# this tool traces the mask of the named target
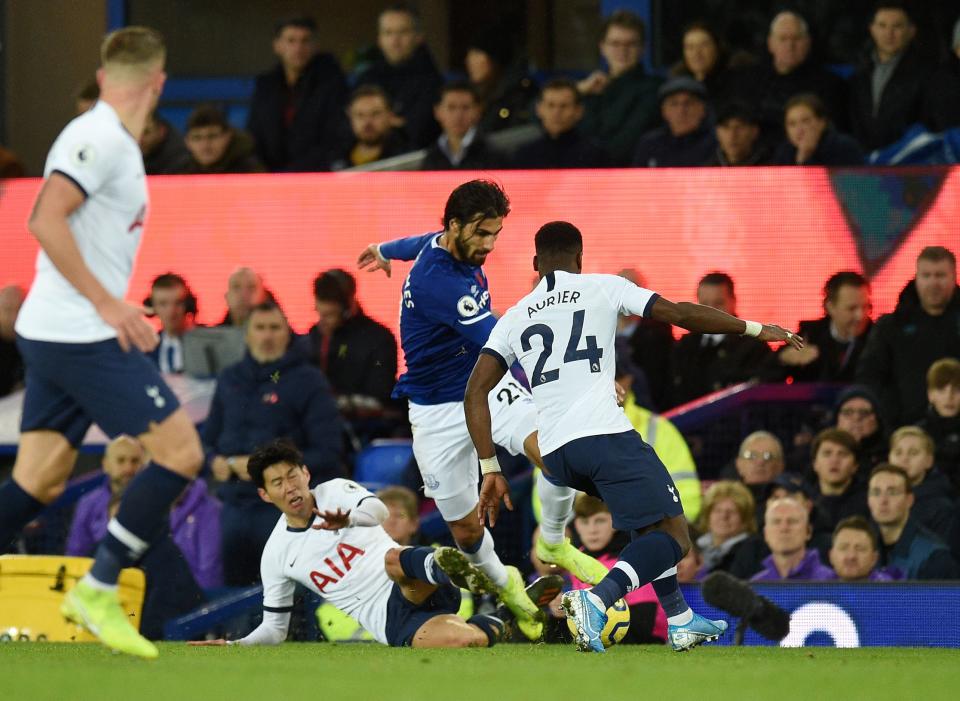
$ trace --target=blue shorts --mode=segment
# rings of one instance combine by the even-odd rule
[[[678,491],[668,471],[654,451],[635,430],[621,433],[583,437],[569,442],[542,458],[550,474],[547,479],[556,484],[565,485],[602,499],[608,505],[615,529],[627,531],[643,528],[669,517],[683,515],[683,510]]]
[[[450,585],[442,585],[425,601],[419,605],[413,603],[404,597],[400,586],[395,583],[387,603],[386,628],[386,637],[389,645],[395,647],[407,647],[412,646],[413,637],[422,625],[438,615],[457,614],[462,602],[460,590]]]
[[[91,424],[95,423],[111,438],[122,433],[136,436],[147,432],[152,422],[161,422],[179,407],[179,401],[163,380],[156,366],[139,350],[122,351],[116,339],[90,343],[61,343],[30,340],[17,336],[17,345],[26,365],[25,394],[20,431],[51,430],[63,434],[74,448],[79,446]]]

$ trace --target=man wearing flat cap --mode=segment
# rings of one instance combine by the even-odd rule
[[[662,85],[658,92],[661,112],[665,125],[646,134],[640,141],[634,157],[634,165],[641,167],[668,167],[701,166],[713,156],[717,147],[717,142],[707,119],[706,90],[702,84],[690,77],[681,76],[673,78]]]

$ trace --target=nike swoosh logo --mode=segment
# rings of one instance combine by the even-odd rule
[[[292,562],[290,562],[288,566],[291,567],[293,567],[296,561],[296,557]]]

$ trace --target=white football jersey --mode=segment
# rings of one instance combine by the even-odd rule
[[[45,178],[56,172],[73,181],[85,194],[85,200],[69,217],[68,222],[83,259],[89,269],[110,294],[121,299],[125,297],[141,237],[148,200],[144,166],[138,143],[122,124],[115,110],[105,102],[99,100],[89,111],[73,119],[64,129],[51,147],[44,170]],[[117,333],[97,313],[93,305],[62,276],[44,252],[39,250],[36,265],[36,277],[16,321],[16,331],[24,337],[33,340],[71,343],[99,341],[115,337]]]
[[[619,314],[647,316],[658,295],[618,276],[599,274],[574,274],[558,271],[544,277],[532,292],[525,296],[498,321],[482,351],[498,357],[507,367],[518,359],[530,382],[537,411],[538,440],[542,454],[548,454],[570,441],[581,437],[617,433],[634,429],[617,403],[615,388],[615,337]]]
[[[369,527],[355,526],[336,531],[290,528],[285,517],[281,516],[264,548],[261,559],[261,577],[263,585],[263,607],[269,611],[288,610],[293,604],[295,585],[298,583],[320,595],[327,601],[357,621],[380,642],[386,644],[386,621],[387,603],[394,584],[386,574],[384,558],[387,551],[398,546],[380,526]],[[312,490],[320,512],[354,509],[362,500],[376,496],[353,481],[338,478],[322,483]]]

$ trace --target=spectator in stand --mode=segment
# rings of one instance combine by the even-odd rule
[[[733,481],[717,481],[707,489],[699,520],[699,530],[704,533],[695,541],[701,552],[702,562],[698,575],[698,580],[713,571],[720,570],[726,571],[736,556],[737,550],[750,536],[756,533],[755,501],[749,489],[743,484]]]
[[[191,157],[177,170],[181,174],[233,174],[263,172],[265,168],[255,155],[253,141],[248,134],[230,126],[224,113],[213,104],[202,104],[193,110],[188,119],[185,143]]]
[[[257,76],[251,101],[247,129],[253,138],[259,160],[271,171],[310,171],[329,170],[329,157],[344,132],[343,109],[347,94],[346,78],[332,54],[317,52],[315,21],[309,17],[291,17],[280,21],[276,24],[272,48],[279,61],[272,69]]]
[[[228,326],[241,327],[245,325],[253,308],[267,300],[272,299],[272,295],[266,290],[261,276],[249,267],[239,267],[230,276],[228,280],[228,289],[224,296],[228,307],[225,317],[218,326]]]
[[[574,503],[574,527],[583,551],[595,558],[610,570],[616,563],[617,555],[630,541],[629,534],[614,529],[611,514],[606,504],[598,498],[580,493]],[[663,644],[666,639],[667,620],[665,614],[650,583],[628,594],[624,599],[630,610],[630,625],[626,636],[619,644]],[[591,587],[570,573],[570,579],[574,590]]]
[[[708,166],[754,166],[769,164],[770,154],[760,139],[760,125],[751,108],[747,103],[734,100],[721,107],[718,113],[715,130],[717,147],[713,155],[704,164]]]
[[[604,20],[601,30],[599,49],[608,70],[596,70],[576,85],[584,101],[583,131],[598,143],[612,159],[615,165],[624,166],[630,163],[642,135],[656,124],[658,100],[657,91],[663,80],[646,72],[641,59],[644,51],[646,28],[642,19],[630,10],[615,10]]]
[[[777,354],[778,361],[785,369],[785,374],[797,381],[853,382],[857,364],[865,346],[868,334],[873,324],[870,316],[872,309],[870,284],[857,272],[846,271],[833,274],[825,283],[823,307],[826,315],[820,319],[800,321],[798,333],[804,340],[804,349],[781,349]]]
[[[501,31],[489,31],[469,38],[464,67],[469,82],[473,87],[482,106],[481,130],[489,134],[503,129],[529,124],[534,121],[534,111],[538,90],[533,80],[526,75],[525,66],[515,64],[508,36]]]
[[[843,80],[815,61],[812,56],[812,38],[806,20],[795,11],[786,10],[777,14],[771,22],[767,38],[769,60],[738,72],[735,77],[736,93],[751,102],[758,111],[765,140],[771,147],[782,139],[786,104],[791,97],[801,93],[817,94],[825,107],[824,112],[830,120],[846,125],[846,90]]]
[[[839,522],[834,532],[829,560],[838,580],[849,583],[866,581],[875,582],[893,581],[900,578],[900,573],[896,571],[892,573],[878,567],[880,555],[877,535],[867,519],[861,516],[850,516]]]
[[[925,111],[928,115],[930,120],[929,127],[935,132],[941,132],[947,129],[960,126],[960,18],[953,27],[951,49],[941,66],[931,80],[931,89],[927,91]]]
[[[816,494],[814,502],[819,511],[825,515],[828,524],[827,528],[832,531],[840,521],[847,517],[856,515],[867,516],[869,512],[867,507],[866,490],[863,482],[855,479],[858,467],[857,458],[857,440],[845,431],[828,427],[816,435],[811,447],[812,467]]]
[[[929,405],[925,416],[918,424],[931,438],[934,444],[936,461],[939,468],[950,480],[956,490],[960,490],[960,362],[955,358],[942,358],[931,365],[927,373],[927,394]]]
[[[16,154],[0,145],[0,180],[11,178],[18,178],[26,176],[26,171],[24,166]]]
[[[781,165],[844,166],[864,165],[864,155],[856,141],[852,138],[839,132],[832,127],[824,103],[815,93],[804,93],[792,97],[788,100],[784,109],[784,125],[788,141],[780,144],[774,155],[774,163]]]
[[[657,411],[663,411],[670,407],[670,397],[672,390],[671,359],[675,342],[670,324],[650,318],[620,315],[618,319],[617,336],[618,349],[625,340],[625,346],[629,351],[629,359],[646,376],[651,400],[650,408]],[[638,270],[624,269],[617,274],[641,287],[648,287],[644,275]]]
[[[218,493],[223,503],[222,520],[225,583],[230,586],[243,586],[259,582],[260,553],[277,522],[278,513],[275,507],[261,499],[247,472],[247,459],[256,446],[280,437],[290,438],[302,452],[314,483],[345,475],[341,463],[342,429],[331,389],[320,371],[307,363],[299,352],[290,349],[290,330],[286,317],[276,303],[268,300],[256,306],[251,312],[246,331],[247,353],[243,360],[225,369],[220,375],[203,432],[208,464],[219,486]]]
[[[175,174],[181,169],[190,156],[186,148],[183,138],[175,128],[158,114],[154,111],[147,120],[139,142],[144,162],[145,172],[149,175]]]
[[[197,299],[182,276],[174,273],[166,273],[156,277],[151,284],[151,294],[145,301],[144,306],[151,310],[160,322],[159,345],[147,355],[158,365],[161,373],[182,373],[184,368],[183,347],[183,336],[196,325],[195,320],[198,310]]]
[[[685,403],[734,384],[761,377],[767,372],[765,366],[770,363],[771,351],[767,344],[750,337],[740,335],[687,333],[676,345],[673,366],[674,400],[676,404]],[[711,272],[700,280],[697,289],[697,303],[736,315],[736,299],[733,279],[724,272]]]
[[[857,477],[858,481],[864,480],[874,466],[886,459],[888,449],[887,434],[880,412],[880,406],[876,395],[868,388],[854,384],[839,394],[835,403],[835,416],[834,427],[852,435],[858,444],[857,454],[860,465]]]
[[[445,85],[441,90],[439,102],[434,106],[434,115],[442,130],[441,135],[428,149],[420,170],[432,170],[472,169],[479,170],[503,167],[504,157],[492,148],[479,128],[482,106],[472,85],[464,81],[456,81]]]
[[[874,468],[869,481],[868,501],[872,519],[879,529],[887,567],[899,569],[906,579],[933,580],[960,578],[960,569],[944,543],[934,534],[919,524],[916,518],[911,514],[914,498],[908,474],[900,468],[883,463]]]
[[[88,111],[99,98],[99,85],[95,77],[93,79],[83,84],[78,90],[75,95],[75,114],[79,115]]]
[[[808,511],[804,504],[794,498],[783,498],[768,500],[765,511],[764,539],[772,554],[763,560],[763,569],[751,577],[750,581],[820,581],[834,579],[834,574],[830,568],[822,564],[818,550],[806,547],[813,533],[810,523]]]
[[[15,323],[25,295],[23,289],[17,285],[10,285],[0,289],[0,397],[5,396],[18,389],[22,386],[24,379],[24,364],[16,345]]]
[[[397,543],[402,546],[415,545],[421,545],[418,535],[419,527],[419,519],[418,502],[416,494],[407,487],[399,486],[390,486],[377,491],[377,497],[388,507],[389,515],[382,525],[387,534]]]
[[[682,37],[682,60],[671,68],[670,75],[691,77],[703,84],[713,107],[724,105],[728,100],[731,92],[733,75],[731,69],[734,64],[742,66],[749,60],[745,54],[730,57],[722,40],[713,27],[702,21],[695,21],[685,27]]]
[[[707,162],[716,151],[717,143],[707,115],[706,90],[698,81],[688,77],[675,77],[663,84],[658,91],[661,113],[665,126],[650,131],[639,140],[632,164],[641,167],[671,167],[698,166]]]
[[[892,427],[917,421],[923,417],[928,403],[924,380],[928,369],[936,360],[946,357],[960,358],[960,287],[957,283],[956,257],[950,250],[941,246],[930,246],[923,249],[917,258],[916,277],[902,291],[894,312],[881,317],[870,334],[857,370],[856,380],[873,388],[879,397],[884,420]]]
[[[443,80],[423,39],[419,14],[411,5],[395,4],[382,11],[378,19],[378,54],[371,65],[359,75],[356,85],[374,84],[383,88],[389,96],[394,125],[402,130],[411,149],[425,148],[438,136],[439,129],[433,117],[432,108],[436,103]]]
[[[949,480],[935,465],[933,440],[924,430],[915,426],[903,426],[892,434],[890,441],[889,464],[902,468],[908,476],[914,497],[912,512],[920,525],[947,538],[955,521],[960,517],[955,504],[956,490]]]
[[[393,126],[395,116],[391,111],[389,98],[381,87],[374,85],[362,85],[354,91],[349,99],[347,113],[353,138],[343,142],[331,162],[331,170],[337,170],[364,165],[407,152],[408,148],[402,132]]]
[[[397,344],[392,332],[386,327],[365,314],[356,297],[356,279],[349,273],[340,269],[332,269],[319,274],[312,283],[318,322],[297,341],[299,348],[311,364],[319,368],[329,380],[341,411],[348,415],[380,410],[389,404],[397,373]]]
[[[740,481],[750,489],[756,505],[762,504],[771,483],[784,471],[784,454],[782,444],[778,438],[770,432],[761,430],[749,434],[741,443],[734,462],[735,472]]]
[[[609,158],[603,150],[583,134],[579,126],[584,113],[580,94],[572,81],[565,79],[552,79],[543,86],[536,108],[544,134],[538,139],[519,148],[514,157],[514,167],[551,169],[562,168],[597,168],[609,165]]]
[[[915,123],[929,121],[929,115],[924,114],[924,104],[929,87],[928,81],[935,68],[921,56],[915,43],[916,27],[907,4],[896,0],[881,0],[876,4],[869,30],[873,46],[850,80],[850,120],[853,134],[867,152],[879,149],[900,139],[908,128]]]

